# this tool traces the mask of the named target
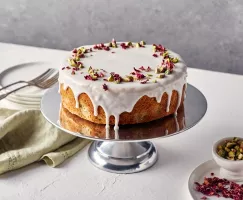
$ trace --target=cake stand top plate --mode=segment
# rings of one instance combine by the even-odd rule
[[[109,131],[107,131],[104,125],[95,124],[84,119],[80,126],[80,132],[73,132],[62,127],[59,122],[59,115],[61,102],[61,98],[58,92],[58,85],[55,86],[47,91],[44,95],[41,102],[41,111],[44,117],[51,123],[58,128],[70,134],[80,137],[92,140],[107,141],[128,142],[132,142],[145,141],[158,138],[163,138],[175,135],[184,131],[192,127],[198,123],[202,119],[206,112],[207,108],[207,103],[206,99],[202,93],[196,88],[188,83],[186,98],[184,102],[184,106],[179,109],[177,116],[171,116],[151,122],[142,124],[131,125],[121,126],[118,132],[114,131],[112,125]]]

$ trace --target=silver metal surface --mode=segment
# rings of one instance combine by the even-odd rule
[[[58,87],[54,87],[48,90],[43,97],[41,103],[41,112],[48,121],[60,129],[70,134],[80,137],[92,140],[95,140],[89,148],[89,158],[93,165],[99,168],[110,172],[119,173],[132,173],[142,171],[152,166],[157,160],[157,153],[156,149],[152,143],[146,141],[154,139],[163,138],[175,135],[184,131],[194,126],[202,119],[206,112],[207,108],[207,101],[203,94],[196,88],[189,84],[188,85],[186,98],[184,102],[184,107],[181,107],[176,116],[171,116],[152,122],[141,124],[126,126],[121,126],[117,134],[110,128],[110,133],[104,132],[106,126],[94,124],[95,130],[100,130],[99,134],[87,135],[84,133],[73,132],[62,127],[59,122],[60,100],[60,96],[58,93]],[[93,123],[84,120],[82,126],[86,125],[91,129]]]
[[[96,141],[91,144],[89,151],[89,158],[92,164],[97,167],[103,170],[115,173],[133,173],[142,171],[147,169],[154,165],[158,158],[157,151],[154,145],[150,142],[136,142],[138,143],[130,142],[132,143],[124,142],[110,142]]]

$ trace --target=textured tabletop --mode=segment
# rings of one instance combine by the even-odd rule
[[[205,116],[199,124],[191,129],[178,135],[171,137],[154,141],[159,153],[159,160],[153,167],[141,173],[125,175],[112,174],[107,172],[102,171],[92,166],[88,159],[87,152],[88,146],[83,150],[57,168],[51,168],[42,163],[36,163],[29,166],[0,176],[0,186],[1,190],[0,195],[0,200],[33,200],[64,200],[68,199],[77,200],[83,199],[88,200],[94,199],[105,200],[133,200],[131,199],[150,200],[187,200],[191,199],[188,190],[187,186],[189,175],[196,166],[207,160],[212,159],[211,152],[212,143],[216,140],[226,136],[238,136],[242,135],[243,101],[243,76],[234,75],[193,69],[188,69],[188,82],[201,90],[208,100],[208,110]],[[56,62],[58,66],[66,52],[62,51],[6,44],[0,43],[1,61],[0,71],[13,65],[25,62],[39,61],[43,60]]]

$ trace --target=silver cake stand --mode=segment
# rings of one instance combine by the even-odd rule
[[[133,173],[142,171],[148,169],[156,163],[158,157],[158,153],[153,143],[148,140],[159,138],[163,138],[176,135],[194,126],[202,119],[206,112],[207,108],[207,101],[203,94],[196,88],[188,83],[186,99],[185,98],[184,107],[181,107],[176,116],[170,116],[162,119],[147,123],[120,127],[119,131],[115,133],[112,126],[107,134],[107,132],[104,125],[99,125],[83,120],[82,126],[83,132],[73,132],[63,128],[60,124],[59,119],[60,103],[61,101],[58,92],[58,85],[48,90],[43,97],[41,103],[41,112],[48,121],[58,128],[70,134],[80,137],[92,140],[94,141],[89,148],[88,153],[91,163],[95,166],[103,170],[115,173]],[[93,128],[96,131],[90,132],[84,132]],[[84,126],[88,126],[85,130]]]

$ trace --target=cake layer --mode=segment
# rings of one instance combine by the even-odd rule
[[[185,86],[182,92],[181,100],[179,100],[179,96],[177,91],[173,90],[170,101],[168,112],[166,111],[168,102],[168,94],[164,93],[162,97],[160,102],[157,102],[155,97],[142,96],[136,103],[133,108],[131,112],[122,112],[119,117],[119,125],[143,123],[148,122],[167,116],[176,112],[179,101],[182,106],[184,99],[184,94]],[[66,109],[71,113],[76,115],[82,118],[98,124],[106,124],[106,115],[104,110],[100,105],[98,108],[98,114],[94,116],[93,112],[94,108],[91,100],[87,94],[83,93],[79,95],[78,100],[79,106],[80,107],[76,108],[76,101],[73,92],[71,88],[64,89],[61,84],[60,92],[62,99],[62,106]],[[110,115],[109,122],[110,125],[115,125],[115,117]]]
[[[119,130],[117,136],[111,126],[107,132],[105,125],[97,124],[83,119],[71,113],[66,109],[62,105],[60,112],[60,123],[64,128],[76,133],[80,133],[88,137],[98,138],[105,139],[148,139],[160,137],[172,134],[181,130],[185,127],[184,108],[185,107],[181,106],[176,117],[174,116],[170,116],[162,119],[147,123],[143,124],[128,126],[122,126]]]
[[[144,42],[138,43],[117,43],[113,40],[111,44],[101,44],[93,46],[85,46],[75,49],[68,55],[66,60],[63,64],[59,74],[60,91],[63,106],[70,112],[80,117],[91,121],[97,123],[109,125],[110,124],[115,124],[115,128],[118,128],[118,124],[130,124],[141,123],[151,121],[177,112],[184,99],[186,87],[187,68],[183,60],[178,54],[166,49],[161,45],[144,45]]]

